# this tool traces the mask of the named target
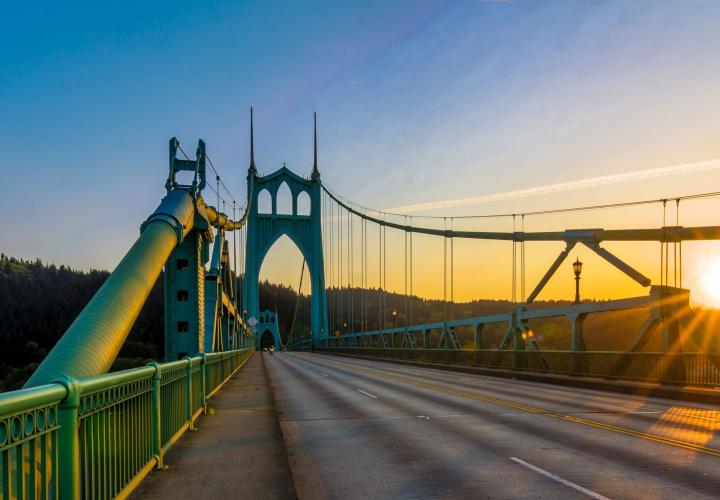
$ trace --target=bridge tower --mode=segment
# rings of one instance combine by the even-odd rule
[[[190,195],[193,205],[193,226],[172,251],[164,266],[165,359],[171,361],[205,352],[217,352],[245,347],[247,340],[246,329],[236,306],[237,300],[232,273],[225,230],[218,221],[216,227],[210,224],[207,212],[209,208],[202,197],[202,191],[206,184],[206,162],[205,143],[200,139],[194,160],[177,158],[179,140],[172,138],[169,145],[170,170],[166,186],[168,200],[186,193]],[[182,173],[192,175],[192,183],[182,184],[177,175]],[[216,221],[229,219],[217,208]],[[162,219],[172,220],[171,216],[162,212],[157,215]]]
[[[247,175],[248,202],[250,209],[248,215],[246,250],[245,254],[246,262],[242,293],[243,303],[246,308],[246,319],[250,325],[257,324],[260,317],[259,290],[259,273],[264,259],[268,251],[281,236],[285,235],[296,244],[307,264],[311,279],[311,327],[313,342],[328,336],[327,304],[325,288],[321,220],[321,190],[320,175],[317,165],[317,144],[316,121],[314,116],[314,163],[310,179],[304,179],[284,166],[272,173],[264,176],[258,175],[254,160],[253,128],[251,111],[251,131],[250,164]],[[290,214],[278,214],[277,193],[283,182],[288,186],[292,197],[292,209]],[[259,195],[266,190],[271,198],[271,209],[269,213],[260,213],[258,203]],[[310,214],[298,214],[298,198],[304,193],[308,194],[310,201]],[[260,335],[255,335],[256,348],[259,348]]]

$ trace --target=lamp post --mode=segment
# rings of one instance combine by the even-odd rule
[[[393,321],[394,327],[392,328],[396,328],[397,326],[397,316],[398,312],[396,308],[393,308],[392,311]]]
[[[583,263],[577,257],[576,260],[573,264],[573,269],[575,276],[576,291],[574,304],[580,304],[579,284]]]

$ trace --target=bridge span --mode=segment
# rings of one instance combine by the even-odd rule
[[[720,384],[720,357],[714,321],[692,310],[690,290],[683,287],[683,242],[720,241],[720,225],[681,226],[680,203],[720,197],[718,191],[674,198],[675,222],[666,220],[667,199],[547,211],[481,216],[504,220],[507,227],[461,227],[462,218],[411,217],[372,210],[348,202],[321,182],[315,140],[312,172],[307,179],[285,167],[262,176],[255,165],[251,118],[250,160],[245,207],[234,198],[199,141],[194,160],[187,157],[176,138],[170,139],[166,196],[140,227],[140,234],[123,259],[20,390],[0,393],[0,498],[123,498],[129,495],[300,498],[541,497],[645,498],[720,497],[717,389]],[[459,306],[455,298],[456,274],[469,274],[475,283],[489,278],[480,272],[456,269],[455,242],[495,241],[507,251],[511,296],[479,312]],[[607,269],[634,282],[641,296],[581,301],[579,257],[571,266],[575,276],[575,300],[542,305],[538,300],[574,248],[582,248]],[[269,250],[281,236],[291,239],[304,257],[290,326],[281,333],[277,312],[260,303],[260,270]],[[164,361],[108,374],[153,286],[162,274],[164,305]],[[622,206],[661,207],[663,225],[651,227],[579,228],[525,231],[525,224],[532,217]],[[434,362],[497,373],[565,377],[563,387],[486,376],[330,355],[351,354],[417,363]],[[526,295],[526,243],[554,244],[559,252]],[[416,267],[441,278],[442,297],[430,309],[413,288]],[[637,263],[621,259],[617,242],[658,246],[659,281],[647,276],[648,253],[633,254]],[[649,384],[672,386],[685,398],[699,394],[709,403],[685,403],[642,396]],[[581,376],[589,386],[615,380],[638,390],[631,396],[570,387]],[[616,312],[615,325],[588,331],[586,319]],[[442,248],[418,257],[418,241],[430,238]],[[286,214],[278,203],[283,191],[290,197]],[[260,350],[269,344],[283,350],[273,355]],[[609,344],[606,337],[621,326],[623,332]],[[569,328],[553,327],[549,319],[558,317]],[[540,319],[552,326],[545,337]]]

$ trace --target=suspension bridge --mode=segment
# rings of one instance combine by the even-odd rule
[[[496,214],[488,217],[507,220],[512,230],[479,231],[461,227],[462,217],[429,218],[371,210],[346,200],[321,181],[315,133],[313,171],[307,179],[285,167],[263,176],[255,166],[252,115],[246,203],[238,203],[200,141],[192,159],[174,138],[169,141],[169,169],[163,201],[140,226],[140,235],[115,270],[20,390],[0,394],[0,484],[3,498],[88,498],[191,495],[326,498],[367,497],[567,497],[712,497],[720,493],[717,388],[720,384],[720,356],[708,348],[713,339],[697,339],[682,323],[692,317],[689,289],[683,288],[683,242],[720,239],[720,226],[681,226],[678,213],[681,203],[718,193],[577,209],[584,210],[636,205],[662,205],[662,226],[525,231],[526,220],[540,213]],[[486,315],[461,314],[454,294],[458,270],[455,247],[457,242],[504,241],[510,261],[511,298]],[[582,247],[603,260],[608,271],[624,274],[646,292],[636,297],[588,301],[541,304],[538,298],[573,250]],[[108,373],[153,286],[163,273],[166,360],[135,369]],[[259,283],[262,264],[272,246],[286,235],[303,255],[290,332],[280,332],[278,313],[260,303]],[[641,318],[622,351],[589,350],[585,325],[589,316],[629,311]],[[435,238],[443,258],[436,271],[443,293],[431,315],[415,292],[417,270],[434,266],[417,255],[418,238]],[[657,244],[660,267],[657,283],[608,248],[616,242]],[[555,243],[560,250],[537,282],[527,286],[526,244]],[[532,323],[546,318],[563,318],[568,324],[567,349],[546,349]],[[283,211],[278,197],[289,190],[290,204]],[[388,286],[388,266],[402,286]],[[399,250],[388,250],[388,237],[400,241]],[[675,208],[675,224],[664,217]]]

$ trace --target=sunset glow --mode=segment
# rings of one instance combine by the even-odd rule
[[[700,265],[705,269],[699,280],[699,286],[695,291],[697,295],[696,300],[706,306],[715,308],[720,307],[720,256],[708,259]]]

